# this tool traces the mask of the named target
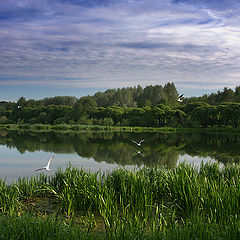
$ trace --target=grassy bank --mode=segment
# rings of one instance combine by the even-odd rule
[[[217,164],[206,164],[197,169],[189,165],[181,164],[172,170],[163,167],[145,168],[137,171],[116,170],[108,174],[86,172],[70,166],[64,171],[59,170],[55,175],[48,177],[41,175],[26,179],[20,179],[15,183],[8,185],[4,181],[0,181],[0,239],[14,239],[14,236],[18,236],[22,239],[240,239],[240,221],[239,217],[240,209],[240,165],[229,165],[221,169]]]
[[[31,131],[48,132],[52,131],[69,132],[107,132],[105,131],[113,132],[154,132],[171,133],[175,132],[186,133],[240,133],[240,128],[226,127],[219,127],[197,128],[174,127],[140,127],[118,126],[111,126],[89,125],[79,125],[73,124],[75,125],[65,124],[54,125],[44,124],[0,124],[0,129],[5,130],[16,130]]]
[[[213,133],[219,134],[224,133],[222,134],[235,133],[240,133],[240,129],[239,127],[237,128],[225,126],[221,127],[216,127],[198,128],[188,128],[180,127],[173,129],[177,132],[186,133],[205,133],[209,134]]]
[[[43,132],[52,131],[74,132],[84,132],[95,131],[99,132],[103,131],[104,132],[108,131],[115,132],[122,132],[120,131],[127,132],[175,132],[176,130],[175,128],[167,127],[158,128],[152,127],[140,127],[118,126],[111,126],[89,125],[81,125],[73,124],[75,125],[65,124],[54,125],[44,124],[0,124],[0,129],[7,130],[20,130],[41,131],[45,131]]]

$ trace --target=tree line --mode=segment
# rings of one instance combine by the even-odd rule
[[[225,88],[221,91],[200,97],[184,98],[182,103],[175,101],[179,95],[174,83],[168,83],[163,87],[159,85],[153,86],[151,85],[144,88],[140,86],[131,88],[113,89],[106,90],[105,92],[98,92],[92,96],[86,96],[79,98],[67,96],[60,96],[38,100],[31,99],[27,100],[23,97],[19,98],[17,102],[0,102],[0,123],[39,124],[73,124],[119,126],[149,126],[160,127],[167,126],[174,127],[178,126],[187,127],[192,127],[227,126],[238,127],[240,123],[240,87],[236,87],[235,91]]]

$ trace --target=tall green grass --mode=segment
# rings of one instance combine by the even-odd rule
[[[33,176],[30,178],[23,177],[18,179],[17,182],[13,183],[12,187],[13,186],[14,186],[19,189],[18,190],[20,195],[20,197],[22,200],[26,200],[39,196],[46,194],[43,191],[43,186],[46,186],[48,183],[49,179],[46,175],[42,174],[35,176]]]
[[[0,216],[0,239],[3,240],[17,239],[26,240],[60,240],[58,239],[65,240],[71,240],[76,239],[80,240],[87,239],[96,239],[94,235],[89,233],[86,228],[79,228],[78,225],[71,222],[65,222],[55,217],[38,217],[27,214],[20,216]],[[101,235],[99,235],[98,239],[102,239]]]
[[[48,178],[42,175],[28,179],[24,178],[11,185],[7,185],[5,181],[0,181],[0,216],[9,215],[14,217],[15,213],[22,215],[26,208],[33,215],[47,213],[39,211],[32,212],[26,206],[26,202],[32,202],[41,198],[55,199],[56,203],[55,207],[57,212],[63,212],[62,219],[70,219],[78,221],[84,217],[84,223],[77,225],[82,232],[86,231],[89,236],[97,232],[109,239],[160,239],[193,239],[212,239],[216,236],[220,239],[238,239],[240,232],[240,222],[239,218],[240,208],[240,164],[228,165],[221,167],[217,164],[202,164],[200,168],[184,163],[171,170],[164,167],[144,168],[140,170],[128,170],[120,169],[105,173],[92,173],[69,165],[64,171],[60,170]],[[38,217],[33,220],[37,221]]]
[[[139,232],[135,231],[127,232],[123,235],[108,236],[100,232],[95,233],[93,232],[89,232],[87,228],[81,227],[83,226],[76,222],[70,222],[63,221],[55,217],[38,217],[26,214],[19,216],[8,216],[0,215],[0,239],[5,240],[13,239],[30,240],[40,239],[45,240],[66,240],[101,239],[126,240],[130,239],[149,240],[147,239],[157,240],[161,239],[168,240],[174,240],[178,239],[183,240],[190,240],[194,239],[211,240],[215,239],[220,240],[236,240],[240,238],[240,234],[239,230],[240,226],[239,222],[234,224],[224,225],[220,225],[215,223],[211,224],[208,224],[198,221],[193,222],[189,221],[182,225],[176,224],[165,231],[151,232],[152,233],[144,232]]]
[[[19,190],[17,186],[8,186],[5,181],[0,180],[0,213],[3,214],[7,214],[12,215],[20,210],[21,206],[19,199],[20,198],[20,194]]]
[[[60,202],[62,211],[63,211],[68,215],[70,215],[76,211],[86,211],[90,209],[95,209],[96,199],[98,198],[99,188],[99,184],[98,177],[97,173],[92,173],[85,171],[82,169],[78,169],[75,167],[68,166],[64,172],[60,170],[52,177],[49,183],[46,187],[47,190],[58,198]]]

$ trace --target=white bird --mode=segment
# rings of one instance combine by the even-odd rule
[[[178,97],[176,100],[176,101],[181,102],[183,102],[183,99],[182,98],[184,94],[182,94],[179,96]]]
[[[43,170],[47,170],[47,171],[51,170],[49,167],[51,162],[54,157],[54,154],[49,160],[46,166],[35,170],[36,171]]]
[[[143,155],[140,150],[139,152],[138,150],[137,155],[139,155],[143,156]]]
[[[142,140],[138,143],[134,141],[131,141],[134,143],[138,145],[139,146],[141,146],[141,143],[145,140]]]
[[[132,156],[136,157],[140,155],[141,157],[145,157],[144,156],[141,152],[142,151],[138,151]]]

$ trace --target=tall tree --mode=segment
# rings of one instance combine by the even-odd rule
[[[164,87],[164,90],[166,94],[169,101],[175,103],[178,96],[179,95],[177,90],[174,84],[175,83],[166,83]]]
[[[235,100],[236,102],[240,102],[240,86],[236,86],[235,91]]]
[[[107,95],[105,93],[101,92],[96,92],[98,93],[95,93],[93,97],[94,97],[95,101],[97,102],[97,106],[100,107],[107,107],[108,105],[109,100]]]
[[[97,111],[97,104],[93,97],[87,96],[85,97],[83,97],[78,100],[77,101],[74,105],[73,108],[73,116],[74,120],[78,120],[79,118],[84,116],[85,117],[91,117],[89,116]]]
[[[27,106],[27,102],[25,98],[24,97],[20,97],[17,102],[17,107],[19,108]]]

